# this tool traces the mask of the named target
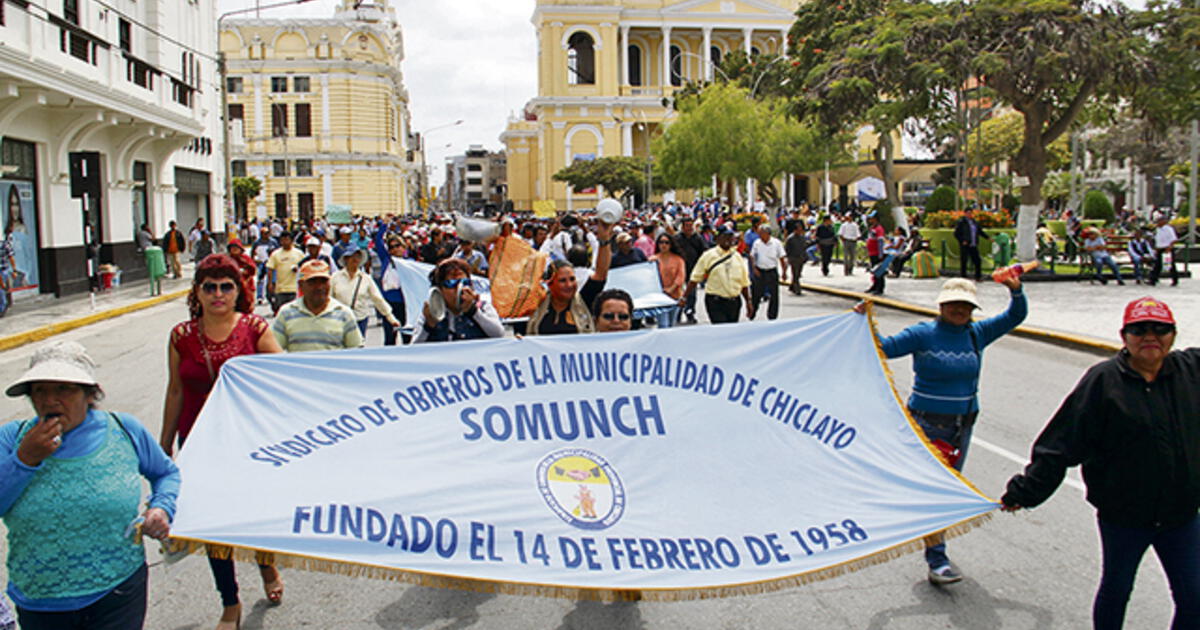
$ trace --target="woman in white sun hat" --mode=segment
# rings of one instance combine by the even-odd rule
[[[910,414],[931,442],[941,450],[947,463],[957,470],[962,471],[974,424],[979,412],[978,387],[983,348],[1019,325],[1027,315],[1027,302],[1018,276],[1014,275],[1003,282],[1010,290],[1010,304],[1005,312],[982,321],[972,322],[972,312],[979,307],[975,282],[960,278],[949,279],[943,285],[937,299],[940,314],[936,319],[911,326],[892,336],[880,338],[882,350],[889,359],[913,355],[914,384],[907,405]],[[928,579],[936,586],[961,581],[962,576],[951,564],[946,554],[944,542],[927,545],[925,556],[929,569]],[[856,311],[864,312],[861,303]]]
[[[0,426],[0,513],[8,529],[8,595],[15,603],[21,627],[28,630],[59,628],[142,629],[146,610],[147,568],[143,546],[135,534],[139,523],[144,534],[161,540],[167,538],[181,481],[178,469],[160,447],[157,439],[133,416],[97,409],[104,393],[95,377],[95,364],[80,343],[61,342],[40,349],[31,357],[29,369],[5,390],[9,397],[28,396],[37,417]],[[143,477],[151,483],[151,494],[145,510],[141,510]]]

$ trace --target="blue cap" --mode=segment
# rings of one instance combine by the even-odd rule
[[[729,223],[724,223],[718,228],[717,233],[719,235],[736,235],[736,231],[730,227]]]
[[[341,258],[344,259],[349,256],[358,255],[360,251],[356,244],[351,243],[342,253]]]

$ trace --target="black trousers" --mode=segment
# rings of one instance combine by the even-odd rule
[[[981,260],[978,246],[960,245],[960,273],[961,277],[967,277],[967,265],[969,259],[974,266],[974,279],[978,282],[981,278]]]
[[[135,573],[95,603],[76,611],[52,612],[33,611],[17,608],[18,619],[21,629],[29,630],[140,630],[144,625],[147,608],[147,588],[148,568],[144,563]]]
[[[1156,285],[1162,273],[1164,262],[1164,255],[1167,250],[1156,250],[1155,260],[1149,282],[1152,285]],[[1178,273],[1174,261],[1174,256],[1172,255],[1170,266],[1170,272],[1173,286],[1178,284]]]
[[[402,327],[407,324],[407,314],[406,307],[404,302],[389,302],[392,314],[401,323]],[[397,335],[397,331],[389,324],[384,322],[384,346],[392,346],[396,345]],[[403,345],[408,345],[411,341],[412,335],[407,333],[401,333]]]
[[[821,267],[823,275],[828,276],[829,274],[829,268],[834,248],[833,244],[828,245],[819,245]]]
[[[798,295],[802,292],[800,282],[804,266],[807,261],[796,259],[798,260],[789,259],[789,263],[791,268],[792,276],[790,287],[791,292]]]
[[[708,316],[712,324],[729,323],[735,323],[739,320],[741,304],[741,297],[727,298],[709,294],[705,294],[705,305]]]
[[[751,291],[752,295],[751,299],[752,305],[750,319],[754,319],[758,311],[759,306],[765,296],[768,301],[767,319],[772,320],[777,319],[779,310],[780,298],[778,269],[767,270],[757,269],[757,274],[752,283]]]

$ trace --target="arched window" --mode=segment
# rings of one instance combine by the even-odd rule
[[[629,83],[632,86],[642,86],[642,59],[641,48],[635,45],[629,45],[627,52],[628,73]]]
[[[573,34],[568,41],[568,85],[590,85],[595,83],[594,50],[594,43],[592,38],[588,33],[580,31]]]
[[[709,51],[711,63],[715,66],[720,66],[722,59],[722,54],[720,48],[716,46],[711,46]]]
[[[673,86],[682,86],[683,66],[682,51],[678,46],[672,45],[670,48],[670,84]]]
[[[756,57],[760,55],[761,53],[759,48],[757,47],[752,47],[751,50],[751,55],[752,57]]]

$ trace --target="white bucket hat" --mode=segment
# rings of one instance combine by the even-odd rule
[[[960,301],[970,303],[976,308],[981,308],[977,298],[977,289],[975,284],[969,280],[960,278],[953,278],[944,282],[937,298],[937,303],[940,307],[941,304]]]
[[[98,385],[95,376],[95,364],[83,346],[76,342],[59,342],[40,349],[33,354],[27,370],[19,379],[8,386],[5,393],[10,397],[27,396],[31,383],[43,381],[76,383],[82,385]]]

